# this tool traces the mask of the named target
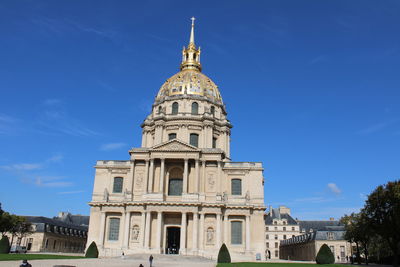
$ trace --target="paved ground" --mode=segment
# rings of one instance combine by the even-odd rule
[[[125,259],[119,258],[95,259],[77,259],[55,260],[31,260],[32,267],[52,267],[55,265],[65,265],[79,267],[137,267],[141,264],[146,267],[149,267],[148,255],[142,254],[144,255],[130,256],[126,256]],[[216,267],[216,262],[204,258],[188,256],[166,255],[154,255],[153,266],[154,267]],[[22,261],[0,261],[0,267],[19,267]]]

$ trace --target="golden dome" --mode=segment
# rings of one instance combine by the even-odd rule
[[[194,18],[192,18],[192,22],[189,45],[182,50],[182,62],[180,66],[181,71],[169,78],[161,87],[156,97],[156,101],[161,101],[170,96],[181,95],[193,95],[202,96],[214,102],[222,104],[222,99],[217,86],[212,80],[205,75],[201,73],[200,55],[201,53],[200,46],[197,50],[194,40]]]
[[[222,104],[222,99],[220,93],[216,84],[209,78],[205,75],[199,71],[195,69],[186,69],[181,71],[174,75],[165,82],[161,87],[158,93],[156,100],[161,101],[167,96],[182,95],[194,95],[203,96],[210,100],[214,102],[218,102]]]

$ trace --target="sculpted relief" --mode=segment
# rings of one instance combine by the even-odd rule
[[[132,229],[132,240],[134,241],[138,241],[140,232],[140,227],[138,225],[134,225]]]
[[[213,244],[214,238],[214,229],[212,227],[208,227],[207,230],[206,234],[206,238],[207,244]]]
[[[208,176],[207,180],[208,184],[208,188],[209,190],[207,191],[213,191],[215,188],[215,177],[214,173],[208,173]]]
[[[140,188],[141,190],[143,182],[144,174],[141,172],[136,174],[135,189],[139,190]]]

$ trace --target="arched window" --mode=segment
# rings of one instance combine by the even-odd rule
[[[174,115],[178,114],[179,108],[179,104],[176,102],[175,101],[172,105],[172,114]]]
[[[213,106],[212,105],[210,111],[212,116],[216,115],[215,114],[215,107]]]
[[[119,236],[120,219],[118,218],[110,218],[109,221],[109,227],[108,240],[113,241],[117,241]]]
[[[199,135],[197,134],[192,133],[191,135],[190,133],[190,145],[197,147],[198,147],[198,143]]]
[[[234,245],[238,245],[242,244],[242,222],[240,221],[232,221],[231,224],[231,244]]]
[[[214,137],[212,141],[212,148],[216,148],[217,146],[217,138]]]
[[[192,104],[192,108],[191,112],[193,115],[197,115],[198,113],[198,103],[197,102],[193,102]]]
[[[231,194],[234,195],[241,195],[242,193],[242,188],[241,179],[232,179],[231,182]]]
[[[159,106],[158,109],[158,114],[161,114],[162,112],[162,106]]]
[[[123,178],[121,177],[116,177],[114,178],[113,189],[113,193],[122,193],[123,183]]]
[[[171,133],[169,134],[168,135],[168,139],[171,140],[176,139],[177,136],[176,133]]]

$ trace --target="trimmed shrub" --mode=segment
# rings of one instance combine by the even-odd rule
[[[98,258],[98,254],[99,254],[97,247],[94,241],[90,244],[90,245],[86,251],[85,256],[85,257],[90,258]]]
[[[217,263],[231,263],[231,259],[229,251],[225,244],[226,243],[223,243],[220,249],[218,254],[218,258]]]
[[[329,247],[325,244],[323,244],[320,249],[316,257],[316,260],[317,264],[333,264],[335,261],[334,255],[333,254]]]
[[[9,240],[7,236],[3,236],[0,241],[0,254],[8,254],[10,249],[10,247]]]

